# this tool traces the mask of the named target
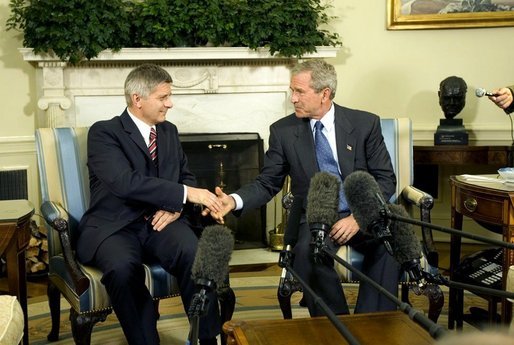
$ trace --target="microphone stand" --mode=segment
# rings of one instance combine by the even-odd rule
[[[397,221],[429,228],[453,235],[480,241],[486,243],[509,249],[514,249],[514,243],[510,243],[498,240],[488,238],[483,236],[466,233],[460,230],[436,225],[431,223],[420,221],[407,217],[401,216],[393,213],[388,209],[384,200],[380,197],[378,197],[382,207],[379,213],[382,218]],[[423,277],[433,283],[447,286],[451,288],[457,288],[502,298],[514,298],[514,293],[506,291],[494,289],[467,284],[448,280],[441,275],[435,276],[432,275],[427,272],[423,272]]]
[[[514,292],[505,291],[496,289],[488,288],[449,280],[445,278],[439,274],[435,276],[427,272],[423,272],[423,276],[428,282],[440,285],[444,285],[453,288],[457,288],[466,290],[474,292],[480,294],[484,294],[502,298],[507,298],[514,299]]]
[[[426,330],[428,331],[432,338],[437,339],[446,334],[446,330],[441,326],[435,323],[427,317],[421,312],[415,309],[407,303],[400,300],[383,287],[347,262],[343,259],[329,251],[325,245],[322,249],[323,253],[329,256],[349,270],[359,278],[359,280],[366,282],[398,306],[401,311],[408,315],[410,319],[415,321]]]
[[[356,338],[351,333],[336,315],[328,306],[307,284],[292,268],[292,263],[294,254],[290,251],[281,251],[279,259],[279,267],[286,268],[288,272],[292,275],[295,280],[300,283],[306,293],[307,292],[313,298],[315,303],[321,308],[327,317],[343,337],[347,341],[349,345],[358,345],[360,344]]]
[[[201,316],[204,316],[206,311],[209,300],[206,294],[209,291],[214,288],[215,284],[212,280],[200,278],[197,282],[198,285],[202,286],[201,290],[193,295],[190,306],[188,311],[188,315],[190,319],[190,330],[187,341],[186,340],[186,345],[198,345],[199,327],[199,320]]]
[[[382,207],[379,213],[382,218],[398,221],[429,228],[449,234],[471,239],[498,246],[510,249],[514,249],[514,243],[509,243],[502,241],[488,238],[483,236],[472,234],[466,233],[462,231],[447,227],[436,225],[428,222],[420,221],[407,217],[405,217],[392,213],[387,207],[385,202],[380,198],[379,199],[382,205]]]

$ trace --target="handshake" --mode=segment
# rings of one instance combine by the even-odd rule
[[[233,197],[224,193],[220,187],[216,187],[214,193],[210,192],[209,190],[187,186],[187,201],[193,203],[203,205],[202,216],[206,216],[210,214],[215,221],[220,224],[224,224],[224,216],[236,208],[236,203]]]

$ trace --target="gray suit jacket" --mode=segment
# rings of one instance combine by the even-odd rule
[[[309,119],[300,119],[293,114],[275,122],[270,127],[269,147],[265,156],[263,169],[254,182],[244,186],[236,192],[242,198],[244,205],[242,212],[262,206],[280,191],[287,175],[291,176],[291,191],[295,197],[299,196],[303,201],[305,207],[310,180],[318,170],[316,159],[313,136],[309,123]],[[376,115],[367,112],[346,108],[335,104],[335,117],[336,139],[339,163],[343,179],[351,173],[357,170],[368,171],[377,181],[384,195],[386,201],[394,194],[396,186],[396,179],[388,152],[385,145],[381,131],[380,118]]]

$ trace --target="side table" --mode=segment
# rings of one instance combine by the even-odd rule
[[[7,271],[9,294],[17,296],[23,311],[24,317],[24,329],[23,344],[28,345],[28,325],[27,302],[26,268],[25,263],[25,251],[29,242],[31,233],[30,228],[30,220],[35,211],[33,206],[28,200],[2,200],[0,203],[0,255],[6,254]]]
[[[514,239],[514,185],[502,183],[497,174],[481,175],[489,178],[493,181],[477,181],[467,179],[462,176],[450,176],[451,196],[451,227],[458,230],[462,230],[463,218],[465,216],[477,221],[487,229],[493,231],[500,229],[503,235],[503,241],[513,243]],[[463,289],[449,288],[449,295],[448,328],[453,329],[455,323],[458,329],[462,328],[463,320]],[[459,236],[452,235],[450,251],[450,280],[454,280],[454,273],[460,264],[461,248],[461,240]],[[502,289],[505,290],[507,273],[510,266],[514,264],[514,250],[504,249],[502,284]],[[501,299],[501,319],[503,324],[510,324],[512,316],[512,304],[505,299]],[[493,309],[490,314],[495,313]]]

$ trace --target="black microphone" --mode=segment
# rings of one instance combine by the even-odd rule
[[[287,297],[291,295],[293,291],[294,280],[290,272],[288,272],[286,263],[282,264],[279,262],[279,266],[284,268],[282,270],[279,282],[278,292],[279,296],[283,297]],[[292,267],[294,264],[294,256],[291,250],[291,245],[286,245],[285,250],[280,254],[279,261],[287,260],[288,260],[288,264]]]
[[[397,262],[401,264],[402,269],[408,274],[411,281],[415,281],[417,285],[417,289],[414,292],[419,295],[426,287],[427,283],[424,276],[420,261],[422,250],[420,243],[415,233],[412,225],[404,222],[394,221],[391,227],[393,254],[393,256]],[[388,207],[390,213],[405,217],[410,217],[403,205],[391,204]]]
[[[385,204],[381,195],[377,193],[379,189],[378,184],[370,174],[362,171],[350,174],[345,180],[345,189],[347,200],[357,223],[361,226],[360,222],[369,228],[380,222],[375,217],[386,219],[391,222],[391,236],[392,250],[391,255],[402,265],[402,269],[406,271],[411,279],[417,283],[417,288],[413,291],[419,295],[426,287],[428,283],[460,288],[497,297],[511,298],[514,294],[503,291],[448,280],[439,274],[435,276],[421,269],[420,259],[422,250],[419,241],[415,235],[412,225],[424,226],[450,234],[469,238],[511,249],[514,249],[514,244],[465,233],[461,231],[415,220],[411,218],[403,206],[394,204]],[[368,202],[372,199],[371,194],[375,194],[377,202]],[[365,219],[367,214],[370,219]],[[370,200],[359,200],[365,198]]]
[[[393,255],[392,247],[390,243],[392,236],[389,227],[391,221],[381,216],[381,212],[384,207],[383,196],[378,184],[372,175],[365,171],[355,171],[346,177],[344,183],[344,188],[347,201],[353,216],[360,228],[364,233],[372,234],[375,238],[380,239],[389,253]]]
[[[316,262],[320,262],[326,236],[330,231],[331,226],[338,220],[339,191],[340,185],[339,179],[335,176],[326,172],[318,172],[312,177],[307,197],[306,217],[311,233],[311,245],[313,248],[313,257]]]
[[[477,97],[490,96],[498,96],[498,94],[495,94],[487,91],[483,88],[478,88],[475,90],[475,94]]]
[[[219,225],[212,225],[206,227],[203,231],[198,243],[197,251],[191,271],[191,276],[200,291],[193,295],[188,311],[188,315],[191,321],[189,334],[187,344],[198,345],[199,323],[199,318],[205,315],[209,301],[207,294],[223,284],[228,275],[230,258],[234,245],[234,239],[232,233],[227,227]]]
[[[198,243],[197,252],[192,266],[191,275],[196,284],[202,288],[213,289],[218,287],[223,284],[228,275],[229,263],[234,245],[234,238],[230,229],[221,225],[212,225],[206,227],[203,231]]]
[[[284,244],[285,248],[278,259],[283,260],[284,257],[290,261],[290,265],[293,266],[293,257],[291,249],[297,241],[299,228],[303,211],[303,198],[295,195],[293,201],[287,221],[287,225],[284,236]],[[298,285],[287,268],[283,264],[279,283],[278,292],[279,296],[284,297],[290,296],[296,290]]]
[[[370,232],[376,238],[381,240],[388,251],[409,275],[410,279],[417,283],[417,288],[422,290],[426,287],[426,283],[423,277],[423,272],[420,264],[420,260],[422,249],[413,229],[409,224],[401,222],[391,222],[388,216],[391,213],[407,217],[408,213],[402,206],[393,204],[386,204],[383,200],[382,194],[378,184],[371,174],[364,171],[355,171],[346,177],[344,186],[347,199],[350,209],[361,230],[365,232]],[[414,293],[420,294],[419,290]]]

